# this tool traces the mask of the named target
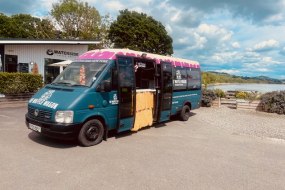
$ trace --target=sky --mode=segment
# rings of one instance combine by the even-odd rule
[[[174,57],[189,59],[194,60],[199,62],[203,71],[214,71],[227,73],[242,76],[266,76],[279,79],[285,79],[285,0],[110,0],[106,1],[100,0],[82,0],[97,9],[102,16],[109,14],[115,21],[120,10],[127,9],[145,13],[163,24],[173,40]],[[9,15],[21,13],[31,14],[32,16],[44,18],[48,17],[53,4],[59,0],[0,0],[0,12]]]

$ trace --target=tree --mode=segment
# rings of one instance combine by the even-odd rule
[[[54,27],[50,21],[46,19],[42,19],[34,17],[28,14],[19,14],[13,15],[10,17],[0,14],[0,37],[9,38],[19,38],[40,39],[50,39],[55,37],[55,29]]]
[[[10,18],[2,13],[0,13],[0,36],[1,38],[5,38],[9,37],[9,20]]]
[[[148,52],[151,53],[155,53],[165,55],[169,55],[173,54],[172,39],[167,33],[164,26],[159,22],[143,13],[139,13],[134,11],[130,11],[126,9],[121,11],[116,21],[111,24],[108,37],[113,44],[115,48],[127,48],[135,50]]]
[[[112,43],[108,37],[111,23],[112,23],[112,19],[109,14],[106,15],[101,17],[101,23],[99,32],[98,37],[101,41],[101,43],[96,47],[101,49],[104,48],[108,48],[112,47]]]
[[[60,2],[52,5],[51,16],[55,19],[56,23],[60,28],[62,32],[62,37],[68,39],[96,39],[99,33],[101,22],[101,17],[98,11],[93,7],[89,6],[87,2],[84,3],[76,0],[60,0]]]

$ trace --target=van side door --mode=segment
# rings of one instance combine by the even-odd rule
[[[161,122],[166,121],[170,119],[172,103],[173,84],[172,73],[172,64],[168,62],[161,62],[161,86],[160,84],[161,88],[159,110],[159,120],[157,121]]]
[[[135,93],[136,95],[135,86],[134,64],[133,58],[130,57],[118,56],[117,60],[118,80],[118,100],[119,98],[118,124],[117,131],[120,132],[129,130],[134,127],[135,105]]]

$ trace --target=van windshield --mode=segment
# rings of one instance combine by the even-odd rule
[[[87,62],[73,62],[50,84],[55,85],[78,86],[85,86],[90,87],[96,80],[107,64],[108,60],[95,60],[97,61]]]

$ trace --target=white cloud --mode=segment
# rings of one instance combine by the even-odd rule
[[[148,5],[154,0],[137,0],[133,1],[130,2],[133,2],[138,5]]]
[[[232,32],[226,30],[226,29],[219,27],[215,25],[203,24],[201,24],[196,31],[202,35],[204,35],[209,38],[214,38],[219,37],[221,41],[226,41],[230,39],[232,35]]]
[[[273,39],[269,39],[271,40],[264,41],[259,43],[255,45],[254,46],[253,50],[256,51],[268,51],[273,50],[279,47],[279,42]]]
[[[281,62],[273,60],[273,58],[271,57],[263,57],[259,56],[261,57],[256,58],[254,62],[249,62],[244,64],[243,67],[248,70],[251,70],[253,72],[269,72],[273,70],[271,69],[278,65],[282,63]]]
[[[107,2],[103,5],[108,9],[113,10],[121,10],[125,8],[125,5],[123,4],[119,1],[105,1]]]
[[[232,36],[232,32],[227,30],[224,28],[214,25],[205,24],[201,24],[196,28],[189,30],[185,31],[186,34],[188,34],[188,45],[187,49],[194,50],[201,50],[214,51],[219,50],[217,51],[222,51],[228,48],[228,42],[229,44]]]
[[[204,1],[198,0],[176,0],[172,3],[182,8],[186,9],[193,8],[200,10],[198,11],[202,11],[206,14],[211,14],[216,11],[220,11],[225,9],[229,10],[234,17],[237,17],[251,21],[255,21],[251,24],[259,24],[269,18],[284,12],[285,5],[284,0],[261,0],[263,1],[257,0],[244,1],[238,0],[231,0],[233,1],[225,0],[202,0]],[[283,22],[285,21],[280,21]]]
[[[284,14],[283,13],[280,13],[270,16],[266,19],[265,19],[264,23],[265,22],[270,24],[271,23],[279,23],[284,21]]]
[[[170,35],[174,32],[173,31],[172,26],[168,24],[167,23],[165,27],[167,31]]]
[[[232,45],[233,48],[240,48],[240,44],[237,42],[233,42]]]
[[[282,55],[285,55],[285,47],[283,47],[280,51],[279,53]]]
[[[266,68],[259,68],[255,69],[255,71],[262,72],[267,72],[272,71],[270,69]]]
[[[248,73],[255,73],[256,75],[256,76],[261,75],[257,73],[259,72],[263,72],[261,73],[269,72],[271,71],[270,67],[267,66],[269,65],[265,65],[262,63],[254,63],[250,64],[244,64],[242,68],[242,71]]]
[[[226,73],[234,75],[240,74],[240,70],[232,69],[222,69],[218,70],[213,70],[216,72]]]
[[[277,65],[282,63],[283,62],[273,60],[273,58],[271,57],[263,57],[262,60],[262,62],[270,64],[270,65],[275,64]]]

